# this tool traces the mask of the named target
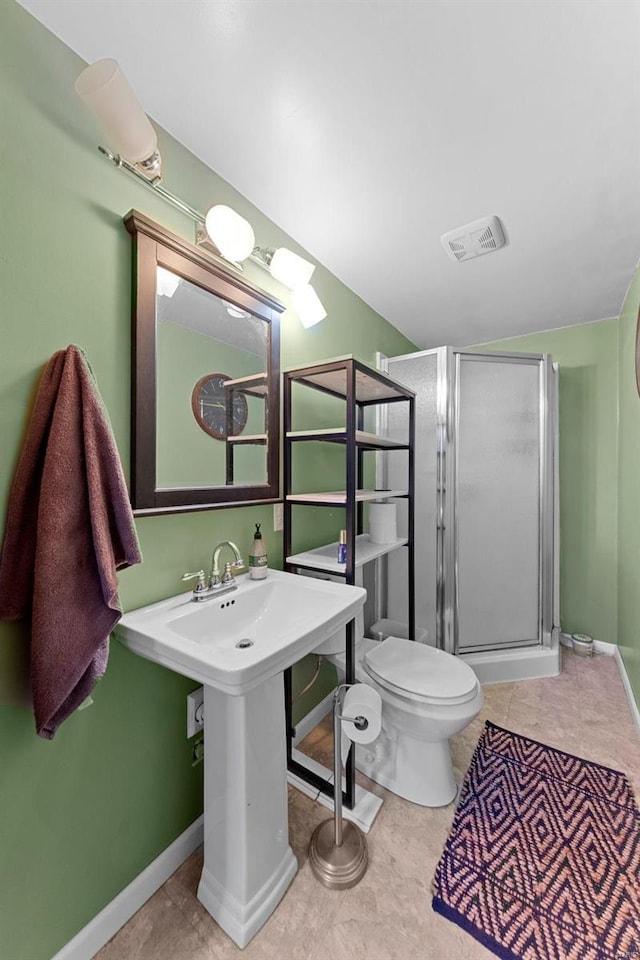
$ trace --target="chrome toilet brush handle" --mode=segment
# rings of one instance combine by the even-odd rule
[[[323,885],[333,889],[345,889],[358,883],[366,871],[368,859],[365,837],[356,825],[348,821],[344,823],[342,815],[342,768],[341,745],[341,721],[346,720],[353,723],[359,731],[368,728],[368,720],[362,716],[350,717],[341,714],[342,691],[348,688],[349,684],[342,684],[335,689],[333,708],[334,774],[334,816],[318,825],[311,838],[309,850],[309,861],[314,874]]]

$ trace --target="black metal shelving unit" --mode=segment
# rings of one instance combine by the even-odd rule
[[[268,375],[266,372],[229,380],[225,382],[226,431],[226,485],[234,485],[234,456],[236,448],[241,445],[266,446],[268,435]],[[235,393],[258,398],[264,399],[264,433],[249,435],[233,435],[233,406]]]
[[[356,567],[402,547],[408,550],[408,583],[414,583],[414,500],[415,394],[380,371],[370,367],[350,356],[285,372],[283,379],[284,431],[284,570],[295,572],[301,569],[343,576],[347,584],[355,584]],[[345,446],[345,490],[322,493],[295,492],[292,488],[292,455],[294,445],[306,443],[331,443]],[[343,507],[345,511],[344,527],[347,531],[347,561],[342,566],[337,563],[337,544],[323,545],[313,550],[292,554],[292,507],[300,505]],[[319,430],[293,430],[293,384],[298,384],[345,401],[345,426]],[[363,530],[363,504],[369,500],[407,498],[407,536],[390,545],[373,545]],[[405,449],[408,453],[407,487],[403,490],[366,490],[362,488],[365,471],[365,453]],[[397,402],[408,403],[408,428],[406,442],[398,442],[364,430],[365,410],[373,406]],[[285,697],[289,770],[331,798],[334,794],[334,785],[293,758],[292,687],[290,670],[285,672]],[[346,682],[354,683],[355,620],[350,620],[346,630]],[[351,810],[355,797],[355,759],[351,750],[346,769],[346,789],[343,793],[343,803]],[[408,622],[410,639],[415,639],[415,604],[413,591],[408,590]]]

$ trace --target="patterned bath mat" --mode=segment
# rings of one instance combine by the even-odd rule
[[[516,734],[487,722],[467,772],[452,828],[434,878],[433,909],[459,925],[504,960],[640,960],[640,816],[627,778],[620,772],[592,763]]]

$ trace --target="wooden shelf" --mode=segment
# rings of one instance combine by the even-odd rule
[[[350,365],[355,366],[355,400],[359,403],[366,404],[410,399],[416,396],[412,390],[395,381],[386,374],[365,365],[351,356],[346,356],[307,368],[285,371],[293,380],[337,397],[347,398],[348,369]]]
[[[347,437],[346,428],[328,428],[319,430],[289,431],[286,435],[288,439],[298,441],[318,441],[342,443],[346,443]],[[408,444],[400,443],[394,440],[359,430],[355,432],[355,444],[363,449],[378,450],[408,450]]]
[[[288,556],[285,562],[298,567],[320,570],[339,575],[345,575],[346,569],[346,564],[337,562],[338,543],[334,542],[311,550]],[[407,538],[402,538],[391,543],[383,544],[371,542],[368,533],[356,536],[355,555],[355,566],[359,567],[382,556],[386,555],[407,544]]]
[[[286,500],[293,503],[316,505],[332,505],[345,506],[347,498],[346,491],[323,492],[294,494],[287,495]],[[383,500],[395,498],[402,498],[408,496],[407,490],[363,490],[356,490],[355,499],[356,503],[378,500]]]
[[[227,442],[235,446],[240,445],[265,445],[267,441],[267,434],[263,433],[262,434],[246,435],[241,434],[236,436],[228,437]]]
[[[265,397],[268,392],[268,377],[266,372],[238,378],[226,380],[223,387],[233,389],[234,391],[255,396]]]

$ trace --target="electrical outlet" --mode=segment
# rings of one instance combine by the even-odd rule
[[[192,767],[196,766],[204,760],[204,736],[194,742],[192,752]]]
[[[204,725],[204,688],[200,687],[187,696],[187,738],[190,738],[203,729]]]
[[[274,532],[283,531],[284,513],[284,504],[281,502],[273,504],[273,528]]]

